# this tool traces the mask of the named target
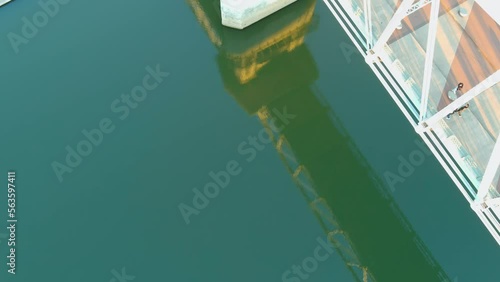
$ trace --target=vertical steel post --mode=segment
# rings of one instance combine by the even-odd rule
[[[430,89],[430,85],[431,81],[434,56],[435,45],[437,30],[439,13],[440,5],[440,0],[432,0],[431,7],[431,11],[427,41],[425,61],[423,83],[421,96],[420,113],[419,121],[423,120],[427,111],[427,107]]]
[[[500,134],[497,138],[496,142],[486,168],[475,199],[474,204],[480,204],[484,202],[484,197],[487,196],[488,191],[493,181],[496,174],[500,168]]]

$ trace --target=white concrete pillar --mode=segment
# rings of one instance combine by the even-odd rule
[[[238,29],[242,29],[289,5],[298,0],[221,0],[221,7],[222,25]]]

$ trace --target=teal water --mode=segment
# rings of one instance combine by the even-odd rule
[[[137,281],[282,281],[282,274],[313,254],[320,238],[326,238],[325,230],[289,173],[296,165],[282,160],[273,143],[263,144],[250,162],[237,148],[250,137],[259,135],[264,126],[255,113],[263,104],[270,109],[288,107],[297,117],[275,137],[285,136],[289,146],[282,151],[294,152],[295,158],[309,170],[314,187],[338,219],[341,229],[347,229],[364,264],[370,265],[378,281],[423,281],[432,271],[408,240],[400,225],[389,212],[390,201],[377,193],[381,183],[412,226],[412,236],[418,236],[451,281],[497,281],[494,271],[500,256],[499,248],[434,157],[427,157],[404,182],[396,184],[394,193],[384,181],[384,172],[397,170],[400,155],[406,158],[419,147],[413,142],[419,139],[359,54],[346,58],[342,50],[350,41],[321,1],[315,3],[315,14],[306,31],[299,28],[298,36],[305,36],[305,43],[288,53],[269,50],[266,55],[270,60],[252,82],[242,84],[232,77],[239,58],[226,59],[247,45],[230,44],[263,38],[306,12],[293,5],[246,34],[224,31],[222,47],[214,45],[189,3],[181,1],[131,1],[91,3],[70,0],[27,44],[21,44],[16,55],[7,36],[11,31],[21,35],[22,17],[30,18],[41,9],[37,3],[18,0],[0,9],[1,115],[3,130],[1,142],[0,175],[5,188],[0,194],[0,220],[7,226],[7,170],[17,171],[17,262],[15,276],[7,273],[7,245],[4,237],[0,237],[0,281],[111,281],[122,268]],[[194,187],[202,189],[211,179],[208,173],[222,171],[231,160],[238,162],[241,172],[231,178],[226,188],[186,224],[179,210],[179,203],[192,204]],[[71,172],[63,174],[61,183],[52,167],[53,162],[65,163],[67,145],[74,148],[85,138],[80,131],[98,128],[101,120],[109,117],[114,128]],[[150,65],[170,74],[121,120],[122,112],[111,108],[113,102],[142,82]],[[310,273],[307,281],[356,281],[337,251]]]

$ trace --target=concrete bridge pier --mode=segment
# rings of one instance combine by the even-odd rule
[[[221,9],[222,25],[238,29],[243,29],[256,22],[285,7],[298,0],[221,0]]]

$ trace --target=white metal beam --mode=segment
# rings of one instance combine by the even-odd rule
[[[500,82],[500,70],[497,71],[484,80],[478,84],[454,101],[426,120],[420,123],[423,125],[417,132],[428,129],[432,128],[433,125],[440,120],[456,109],[465,104],[475,97],[482,93],[496,84]]]
[[[372,25],[373,27],[372,20],[372,7],[371,0],[367,0],[368,18],[368,43],[367,45],[369,50],[373,45],[373,36]]]
[[[478,205],[484,201],[484,198],[487,194],[496,174],[500,168],[500,134],[497,138],[496,143],[493,150],[489,160],[486,168],[474,202]]]
[[[403,0],[403,1],[398,8],[386,27],[373,47],[372,52],[376,54],[381,50],[394,31],[401,22],[406,15],[408,10],[414,2],[414,0]]]
[[[366,42],[367,49],[370,49],[370,44],[369,35],[370,33],[368,25],[369,21],[369,13],[367,0],[363,0],[364,19],[365,23],[364,21],[365,34]]]
[[[421,103],[420,108],[420,116],[419,121],[422,121],[425,117],[427,110],[428,99],[430,90],[430,86],[432,75],[432,71],[436,38],[439,12],[440,8],[440,0],[432,0],[427,41],[425,61],[423,82]]]
[[[497,207],[500,208],[500,197],[496,198],[490,199],[489,198],[486,202],[488,206],[488,207],[493,208]]]

